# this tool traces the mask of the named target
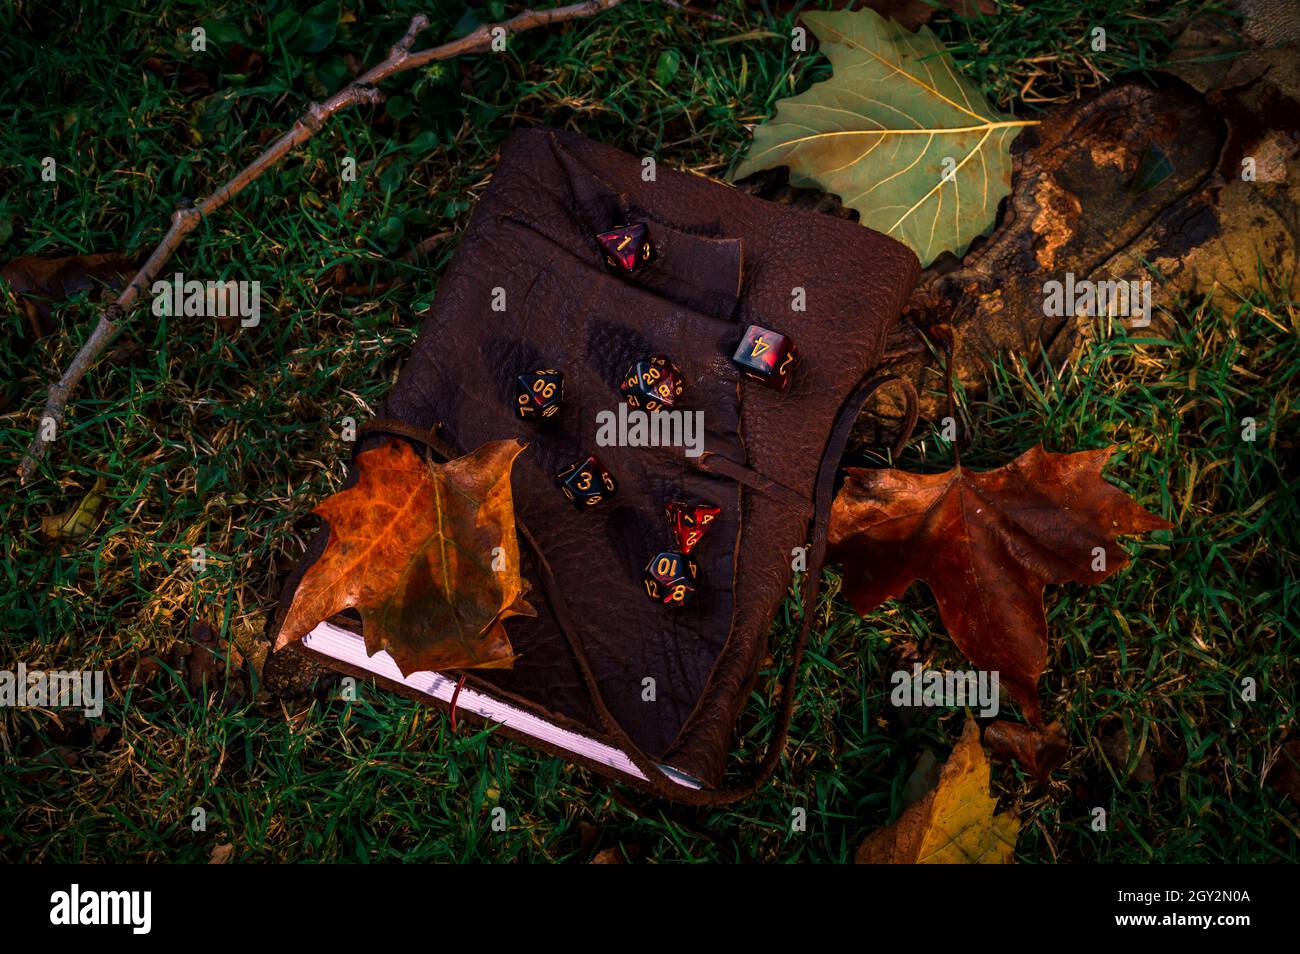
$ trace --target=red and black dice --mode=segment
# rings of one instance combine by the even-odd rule
[[[670,502],[666,507],[666,512],[673,536],[681,552],[688,554],[694,549],[712,522],[721,512],[720,508],[701,504],[691,505],[679,502]]]
[[[698,572],[697,564],[689,555],[678,551],[668,550],[656,554],[646,566],[643,577],[643,584],[649,597],[661,603],[674,606],[684,606],[695,594]]]
[[[551,419],[559,412],[563,397],[563,374],[555,369],[543,369],[519,375],[516,380],[516,413],[521,419],[531,421],[542,421]]]
[[[649,236],[648,227],[643,223],[632,223],[597,235],[597,240],[605,254],[606,265],[613,270],[625,273],[633,272],[654,259],[654,248]]]
[[[620,391],[630,406],[650,412],[672,407],[683,392],[682,377],[677,367],[663,355],[653,355],[635,363],[627,369],[620,384]]]
[[[577,509],[583,509],[594,506],[613,496],[616,491],[616,482],[595,456],[590,455],[562,470],[556,478],[563,493]]]
[[[784,390],[788,385],[798,359],[792,340],[786,336],[757,325],[749,325],[732,359],[745,376],[779,390]]]

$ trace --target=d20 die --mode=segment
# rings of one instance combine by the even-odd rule
[[[597,235],[597,240],[605,253],[606,264],[613,270],[630,273],[652,260],[654,253],[647,226],[643,223],[633,223]]]
[[[732,359],[745,376],[781,391],[787,387],[794,367],[797,362],[797,355],[792,341],[788,337],[757,325],[749,325]]]
[[[680,372],[676,366],[663,355],[654,355],[637,362],[627,369],[620,385],[620,391],[631,407],[654,411],[664,408],[671,408],[684,391]]]
[[[555,369],[545,369],[519,375],[516,380],[516,413],[521,419],[535,421],[549,419],[558,413],[563,399],[563,374]]]
[[[649,598],[668,605],[681,606],[690,600],[695,593],[697,578],[697,564],[687,554],[671,550],[658,553],[647,564],[643,577],[643,584]]]
[[[565,468],[556,478],[564,494],[578,509],[594,506],[611,497],[616,491],[616,482],[593,454]]]

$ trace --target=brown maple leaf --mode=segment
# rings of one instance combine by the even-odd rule
[[[300,580],[276,641],[277,650],[310,632],[319,622],[349,607],[360,611],[368,654],[387,650],[403,674],[450,669],[510,667],[515,657],[501,621],[513,615],[535,615],[523,596],[528,584],[520,576],[510,480],[511,465],[524,446],[513,439],[486,443],[472,453],[444,464],[427,464],[404,442],[392,441],[357,455],[358,479],[354,485],[326,499],[312,511],[328,523],[329,535],[325,549]]]
[[[844,564],[844,592],[860,614],[902,594],[916,580],[924,581],[935,595],[942,621],[959,648],[978,668],[997,672],[1034,724],[1043,723],[1035,686],[1046,664],[1047,635],[1042,593],[1047,583],[1098,583],[1128,563],[1116,541],[1120,535],[1170,528],[1172,524],[1144,510],[1100,475],[1114,448],[1065,454],[1050,453],[1038,445],[1007,465],[981,474],[959,467],[938,475],[852,468],[833,506],[829,531],[830,557]]]
[[[980,742],[977,722],[967,718],[961,737],[941,772],[937,786],[918,802],[907,808],[895,823],[870,835],[860,846],[855,855],[855,863],[880,864],[969,864],[1012,863],[1020,821],[1013,812],[995,813],[996,802],[989,790],[990,767]]]
[[[52,303],[65,301],[79,293],[105,288],[115,291],[125,286],[137,270],[127,257],[118,253],[98,253],[50,258],[39,256],[21,256],[10,261],[0,271],[0,276],[7,282],[16,302],[28,320],[35,338],[45,337],[53,332]]]
[[[989,724],[984,731],[984,741],[995,758],[1018,761],[1022,767],[1041,782],[1047,782],[1053,772],[1063,764],[1068,755],[1068,744],[1058,720],[1043,728],[1030,726],[999,719]]]

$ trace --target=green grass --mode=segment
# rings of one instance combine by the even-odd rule
[[[0,513],[0,666],[104,668],[112,685],[102,720],[33,710],[0,710],[0,857],[25,860],[206,860],[214,844],[232,843],[237,860],[583,860],[608,847],[639,860],[846,860],[864,835],[897,816],[903,784],[926,747],[942,758],[959,730],[959,713],[909,713],[906,720],[888,705],[888,678],[905,644],[930,666],[964,667],[923,588],[861,620],[845,604],[831,570],[785,765],[758,798],[726,810],[674,809],[485,733],[453,735],[434,711],[370,689],[349,706],[324,682],[315,697],[282,704],[257,681],[258,639],[279,578],[303,551],[313,503],[339,483],[349,448],[338,437],[344,416],[363,420],[389,387],[508,132],[536,122],[565,127],[703,174],[722,175],[775,101],[826,73],[825,61],[788,52],[789,16],[733,1],[723,23],[649,4],[513,39],[508,56],[467,58],[385,84],[390,106],[349,112],[192,235],[170,265],[189,274],[260,279],[267,303],[260,328],[231,336],[194,319],[156,319],[142,308],[118,343],[132,349],[90,373],[40,479],[21,489],[9,475],[32,431],[46,382],[84,340],[95,306],[84,300],[56,310],[57,333],[37,341],[6,300],[0,328]],[[1073,757],[1048,788],[995,765],[995,792],[1022,812],[1021,861],[1296,861],[1297,811],[1260,777],[1295,724],[1297,596],[1296,414],[1297,310],[1263,286],[1230,315],[1186,303],[1166,339],[1133,339],[1108,326],[1060,379],[1005,366],[985,399],[967,404],[970,466],[996,466],[1041,440],[1057,451],[1120,444],[1108,475],[1177,528],[1130,545],[1135,562],[1102,586],[1049,589],[1051,665],[1041,687],[1047,713],[1062,718]],[[335,35],[272,33],[276,6],[104,3],[74,16],[34,4],[0,9],[0,226],[12,226],[0,257],[116,250],[147,255],[178,198],[203,196],[258,153],[309,101],[345,81],[349,53],[362,66],[380,59],[415,11],[435,12],[430,39],[473,24],[460,4],[348,3]],[[1158,62],[1170,22],[1189,7],[1111,1],[1085,17],[1063,0],[968,23],[940,13],[933,24],[998,106],[1027,112],[1090,87],[1096,69],[1112,79]],[[177,651],[200,619],[239,649],[219,684],[192,690]],[[108,500],[89,535],[58,546],[41,540],[40,517],[69,508],[102,476]],[[772,698],[764,681],[740,729],[738,758],[759,752],[772,722]],[[946,459],[929,438],[915,443],[900,463],[913,470],[940,467]],[[236,39],[263,54],[263,68],[248,76],[220,48]],[[425,266],[393,264],[417,240],[448,231]],[[798,614],[787,602],[774,629],[778,667]],[[192,56],[181,35],[199,22],[221,41]],[[1100,743],[1114,732],[1130,741],[1128,763],[1113,764]],[[58,188],[36,186],[42,156],[61,159]],[[404,278],[383,294],[339,294],[340,286]],[[1111,53],[1086,53],[1087,29],[1105,25]],[[1234,702],[1241,677],[1258,680],[1259,702]],[[342,156],[356,157],[361,181],[339,183]],[[808,833],[789,833],[792,808],[808,808]],[[1110,832],[1090,831],[1091,807],[1108,809]],[[196,544],[211,557],[201,576],[188,568]],[[1255,443],[1240,440],[1243,416],[1260,422]],[[508,831],[491,831],[491,807],[506,808]],[[207,831],[190,831],[193,808],[206,809]]]

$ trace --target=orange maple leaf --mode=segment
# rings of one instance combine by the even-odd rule
[[[319,622],[349,607],[359,610],[368,654],[387,650],[403,674],[429,670],[510,667],[515,657],[501,621],[513,615],[536,615],[523,597],[528,585],[520,576],[510,480],[511,465],[524,446],[513,439],[486,443],[472,453],[444,464],[427,464],[405,442],[391,441],[356,456],[358,479],[354,485],[325,499],[312,511],[329,525],[327,547],[300,580],[276,641],[277,650],[311,631]]]

